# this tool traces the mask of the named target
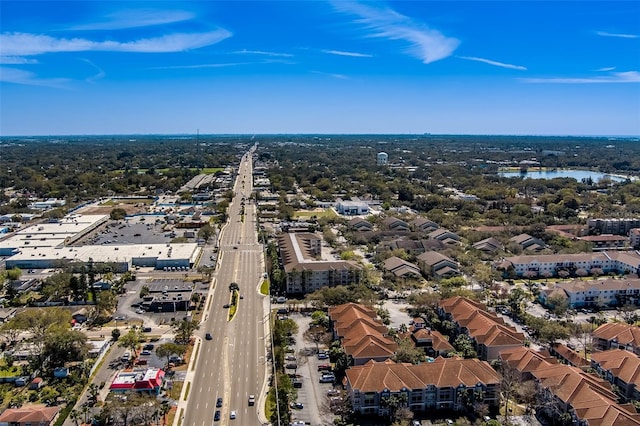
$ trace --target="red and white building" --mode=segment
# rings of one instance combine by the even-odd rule
[[[122,393],[131,391],[140,392],[146,392],[152,394],[159,394],[163,384],[165,373],[163,370],[155,368],[150,368],[145,370],[123,371],[116,376],[110,387],[110,391],[118,393]]]

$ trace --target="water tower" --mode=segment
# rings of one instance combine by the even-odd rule
[[[384,152],[379,152],[377,155],[377,165],[380,166],[384,166],[388,164],[388,154]]]

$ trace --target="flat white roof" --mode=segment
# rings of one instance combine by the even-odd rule
[[[37,259],[61,259],[74,260],[86,262],[90,258],[97,262],[128,262],[133,258],[155,258],[160,260],[171,259],[190,259],[198,249],[197,243],[186,243],[184,244],[142,244],[120,245],[90,245],[78,247],[65,246],[61,247],[26,247],[20,248],[20,252],[7,259],[13,261],[23,261]]]

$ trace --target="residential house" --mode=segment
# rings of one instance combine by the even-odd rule
[[[419,232],[429,233],[441,227],[438,224],[424,217],[418,217],[409,223],[413,229]]]
[[[373,224],[366,220],[362,218],[357,217],[352,219],[351,219],[348,224],[349,229],[360,232],[371,231],[373,231]]]
[[[421,278],[422,276],[420,269],[417,265],[414,264],[395,256],[392,256],[384,261],[383,265],[383,269],[397,277],[402,278]]]
[[[9,408],[0,414],[0,426],[48,426],[54,424],[58,417],[61,407],[57,406],[46,407],[48,406],[37,404],[39,405],[26,405],[19,408]]]
[[[290,294],[301,294],[313,292],[327,286],[346,285],[360,282],[363,267],[352,261],[325,261],[317,259],[321,252],[321,239],[314,234],[306,233],[283,233],[278,236],[278,245],[282,262],[286,276],[286,292]]]
[[[503,245],[498,239],[491,237],[477,242],[473,244],[473,248],[482,251],[486,253],[494,253],[500,250],[505,250]]]
[[[131,391],[140,392],[145,392],[151,394],[159,394],[163,384],[165,374],[164,370],[156,368],[151,368],[144,370],[122,371],[117,374],[110,386],[110,391],[116,393],[122,393]]]
[[[447,256],[435,251],[428,251],[416,257],[423,270],[426,274],[434,278],[446,278],[458,275],[460,274],[458,263]]]
[[[456,234],[444,228],[440,228],[433,231],[428,234],[428,239],[438,240],[447,245],[454,245],[460,243],[460,237]]]
[[[450,410],[461,411],[470,409],[473,403],[483,403],[492,406],[498,406],[500,378],[487,362],[476,359],[443,358],[439,357],[432,362],[415,365],[390,361],[382,362],[370,362],[361,366],[352,367],[346,370],[346,390],[355,413],[366,415],[385,416],[390,414],[388,405],[384,402],[393,396],[406,395],[407,406],[413,412],[432,412],[438,410]]]
[[[582,426],[594,425],[601,426],[640,425],[640,416],[631,404],[617,404],[617,394],[611,389],[611,385],[606,381],[575,367],[556,364],[537,369],[532,372],[541,404],[538,412],[556,420],[560,413],[567,413],[572,417],[573,423]]]
[[[73,321],[78,324],[82,324],[86,322],[88,318],[88,311],[86,307],[83,307],[73,313],[72,316]]]
[[[620,393],[628,400],[640,400],[640,358],[635,354],[625,350],[615,349],[605,351],[592,353],[590,366],[594,369],[606,380],[619,389]]]
[[[605,323],[592,332],[592,343],[595,350],[623,349],[632,352],[637,355],[640,355],[640,327],[635,326],[624,323]]]
[[[398,232],[410,232],[410,225],[406,222],[398,218],[394,217],[388,217],[383,220],[384,227],[390,230]]]
[[[492,312],[487,311],[485,305],[467,298],[457,296],[440,300],[438,311],[441,318],[456,323],[456,333],[468,335],[473,341],[478,357],[482,360],[492,361],[498,359],[501,351],[518,347],[523,345],[525,339],[523,333],[518,332],[515,328],[505,323],[503,318]]]
[[[542,240],[531,236],[525,233],[512,237],[509,241],[518,244],[524,250],[534,251],[538,251],[543,250],[546,246],[545,242]]]

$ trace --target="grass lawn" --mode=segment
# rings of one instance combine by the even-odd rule
[[[203,168],[201,171],[201,173],[206,174],[214,174],[217,172],[225,170],[222,168]]]
[[[260,289],[260,293],[263,295],[268,295],[269,293],[269,281],[268,279],[264,279],[262,282]]]
[[[333,209],[327,209],[323,210],[300,210],[295,212],[293,216],[296,218],[310,218],[314,216],[319,218],[322,217],[337,217],[337,215]]]

